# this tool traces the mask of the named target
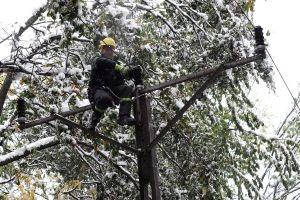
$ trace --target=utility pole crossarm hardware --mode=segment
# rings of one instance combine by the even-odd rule
[[[211,68],[207,69],[184,76],[177,79],[169,80],[163,83],[145,88],[139,93],[143,94],[152,92],[156,90],[160,90],[164,88],[188,81],[191,81],[214,73],[218,68],[219,67],[214,67],[216,68]],[[224,70],[233,68],[237,66],[243,65],[254,61],[262,60],[265,57],[262,55],[255,55],[250,57],[249,57],[235,61],[223,64],[223,66]]]
[[[168,132],[182,117],[183,115],[194,102],[198,99],[203,97],[203,93],[209,86],[215,82],[220,72],[223,71],[223,66],[222,66],[218,68],[211,77],[209,77],[206,81],[196,92],[190,99],[182,108],[182,109],[178,111],[178,112],[168,123],[160,132],[151,143],[147,148],[147,150],[151,150]]]
[[[198,99],[203,97],[203,93],[205,89],[206,89],[215,82],[220,72],[225,71],[223,70],[229,69],[243,65],[250,63],[250,62],[262,60],[264,56],[259,54],[247,58],[232,62],[222,64],[221,66],[217,68],[213,68],[213,70],[211,70],[212,75],[206,81],[196,92],[184,106],[168,123],[160,132],[146,149],[149,150],[153,148],[156,144],[160,142],[160,141],[176,123],[180,120],[183,115],[194,102]],[[147,88],[144,90],[142,91],[147,91]],[[198,75],[201,74],[199,71]],[[192,74],[191,77],[193,76]],[[176,84],[171,84],[174,85]]]

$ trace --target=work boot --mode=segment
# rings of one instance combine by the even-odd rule
[[[135,121],[136,123],[135,119],[127,115],[122,115],[120,116],[119,117],[118,124],[122,126],[126,125],[131,126],[135,125]]]
[[[93,111],[92,116],[91,122],[88,128],[90,131],[96,131],[96,127],[103,115],[104,114],[96,111]]]

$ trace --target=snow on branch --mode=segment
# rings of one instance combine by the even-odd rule
[[[18,66],[19,67],[13,66],[5,66],[0,68],[0,73],[19,72],[21,72],[25,74],[39,75],[42,76],[55,76],[59,74],[59,73],[63,73],[68,76],[75,75],[73,74],[77,72],[75,71],[81,71],[81,69],[75,67],[70,70],[66,71],[65,72],[65,67],[54,68],[52,67],[43,67],[43,70],[37,69],[33,68],[35,67],[30,67],[28,66],[25,68]],[[82,61],[81,64],[83,68],[85,65]]]
[[[42,150],[59,144],[60,143],[58,139],[54,136],[52,136],[50,137],[44,138],[32,143],[28,144],[9,153],[5,155],[0,155],[0,166],[2,166],[25,157],[31,154],[32,152]]]
[[[156,17],[160,19],[170,28],[173,33],[177,34],[179,31],[175,29],[171,23],[158,12],[157,12],[151,7],[150,6],[137,3],[124,3],[124,6],[127,7],[136,8],[138,9],[147,11]]]
[[[27,20],[24,27],[20,27],[19,31],[14,36],[12,52],[18,49],[17,45],[17,41],[21,40],[20,39],[20,36],[30,27],[35,23],[42,14],[44,12],[45,12],[48,6],[46,5],[42,7],[32,16]],[[13,73],[8,73],[10,74],[6,76],[5,81],[4,81],[0,90],[0,115],[2,112],[4,103],[7,96],[7,94],[12,83],[15,78],[15,74]],[[18,50],[17,53],[16,55],[18,55]]]
[[[16,177],[14,176],[10,178],[11,179],[1,181],[0,184],[0,185],[4,184],[9,183],[15,180]]]
[[[108,156],[104,153],[97,149],[96,149],[98,154],[111,164],[112,164],[112,166],[116,168],[119,172],[127,177],[134,185],[137,189],[139,188],[138,184],[135,178],[124,168],[118,164],[111,160],[110,160],[109,156]],[[98,164],[99,165],[101,165],[97,159],[94,154],[90,153],[84,153],[84,151],[78,144],[82,145],[83,145],[89,148],[94,149],[92,148],[94,147],[89,144],[81,141],[77,141],[77,149],[78,149],[82,152],[82,156],[84,154],[86,156],[90,157],[95,160]]]
[[[180,8],[181,5],[177,4],[174,2],[170,0],[166,0],[167,2],[173,6],[186,18],[191,21],[194,25],[195,26],[201,30],[209,41],[209,38],[207,34],[203,28],[199,26],[197,22],[189,15]]]
[[[42,7],[32,16],[26,21],[25,26],[25,27],[21,26],[18,32],[15,36],[14,38],[18,40],[19,40],[19,37],[31,26],[35,23],[37,19],[41,16],[43,12],[45,12],[48,6],[47,7],[47,3],[46,5]]]
[[[252,181],[250,180],[236,168],[235,167],[230,165],[229,167],[239,176],[247,182],[248,182],[256,194],[257,194],[260,200],[265,199],[260,193],[258,188],[254,185]]]
[[[16,114],[14,113],[9,119],[4,122],[5,123],[1,125],[0,123],[0,136],[3,136],[3,134],[15,119],[16,118]]]

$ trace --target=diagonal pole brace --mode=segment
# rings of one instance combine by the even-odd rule
[[[221,71],[223,71],[224,67],[224,65],[221,65],[206,81],[196,92],[190,99],[183,107],[182,109],[178,111],[178,112],[168,123],[160,132],[150,144],[146,148],[146,150],[151,150],[167,133],[182,117],[183,115],[194,102],[198,99],[203,97],[203,93],[208,87],[214,83],[218,76]]]
[[[227,63],[222,64],[217,68],[215,70],[211,71],[212,74],[196,92],[184,106],[168,123],[160,132],[150,144],[146,148],[146,150],[151,150],[167,133],[182,117],[183,115],[194,102],[198,99],[202,98],[203,96],[203,92],[211,85],[215,82],[220,72],[224,71],[224,70],[247,64],[251,62],[262,60],[265,58],[263,54],[256,54],[256,55],[242,59],[235,61]]]
[[[78,128],[85,132],[104,140],[112,144],[123,148],[136,154],[139,154],[140,152],[140,151],[136,149],[124,144],[110,138],[106,136],[95,131],[91,131],[86,128],[85,127],[78,124],[70,120],[65,118],[62,116],[58,114],[55,114],[54,116],[65,124],[70,126]]]

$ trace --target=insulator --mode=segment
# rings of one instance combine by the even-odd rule
[[[256,26],[254,29],[255,38],[256,44],[257,46],[261,45],[265,45],[264,42],[263,30],[261,26]]]
[[[264,40],[263,31],[262,27],[258,26],[257,25],[254,29],[256,45],[255,49],[255,53],[261,56],[263,57],[261,58],[266,58],[266,53],[265,49],[266,51]]]
[[[26,124],[25,123],[25,119],[26,121],[25,114],[25,100],[23,98],[19,98],[17,101],[17,115],[18,119],[17,120],[20,125]]]

